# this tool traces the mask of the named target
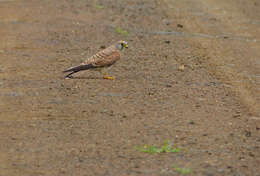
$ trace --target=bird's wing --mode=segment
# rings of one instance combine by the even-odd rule
[[[120,54],[118,50],[113,45],[101,51],[87,59],[82,63],[80,65],[73,67],[71,67],[64,71],[65,72],[77,72],[83,70],[85,70],[98,67],[104,67],[109,66],[113,64],[118,60],[120,59]]]
[[[90,64],[94,66],[95,67],[103,67],[111,65],[115,62],[120,59],[120,54],[119,52],[114,45],[113,45],[109,47],[101,51],[100,51],[94,55],[87,59],[81,64],[84,65],[88,65]]]
[[[100,67],[104,67],[109,66],[113,64],[118,60],[120,59],[120,55],[119,51],[113,51],[113,52],[106,56],[101,59],[97,59],[94,63],[92,63],[93,66]]]

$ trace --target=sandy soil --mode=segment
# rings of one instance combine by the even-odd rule
[[[71,175],[100,176],[128,175],[153,176],[183,175],[172,166],[191,169],[190,175],[221,176],[225,175],[240,176],[260,176],[260,28],[260,3],[256,0],[220,0],[216,1],[206,0],[184,0],[180,1],[164,0],[94,0],[87,1],[79,0],[0,0],[0,140],[0,176]],[[129,49],[123,52],[122,59],[109,70],[110,75],[116,77],[114,81],[104,80],[98,72],[82,72],[77,74],[75,79],[64,79],[63,69],[76,65],[102,48],[119,40],[129,41]],[[148,154],[135,150],[136,146],[152,145],[160,146],[168,139],[174,147],[182,149],[177,153]],[[117,31],[120,27],[129,32],[124,34]]]

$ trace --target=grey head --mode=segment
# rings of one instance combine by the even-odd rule
[[[126,41],[118,41],[116,44],[116,48],[121,51],[122,50],[125,48],[128,48],[128,45]]]

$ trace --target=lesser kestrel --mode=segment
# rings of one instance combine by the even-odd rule
[[[79,71],[93,69],[101,71],[102,68],[111,66],[112,65],[117,61],[120,59],[120,50],[121,52],[124,48],[128,48],[128,46],[127,42],[123,41],[118,41],[118,42],[101,51],[85,60],[84,62],[77,66],[69,68],[62,72],[72,72],[67,75],[66,74],[66,78],[72,78],[72,74],[79,72]],[[104,79],[108,79],[113,80],[114,78],[106,74],[105,76],[104,74]]]

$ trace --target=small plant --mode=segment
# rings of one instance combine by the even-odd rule
[[[102,5],[96,5],[96,8],[100,9],[104,9],[104,6]]]
[[[167,140],[166,140],[161,148],[155,147],[157,146],[152,146],[146,145],[143,147],[137,147],[135,148],[139,151],[153,154],[158,153],[169,153],[171,152],[176,153],[180,151],[180,149],[176,148],[171,148],[171,145],[169,141]]]
[[[129,34],[128,30],[124,30],[120,27],[117,27],[116,30],[116,32],[122,35],[128,35]]]
[[[176,166],[173,166],[174,170],[182,174],[188,174],[192,171],[188,168],[180,168]]]

